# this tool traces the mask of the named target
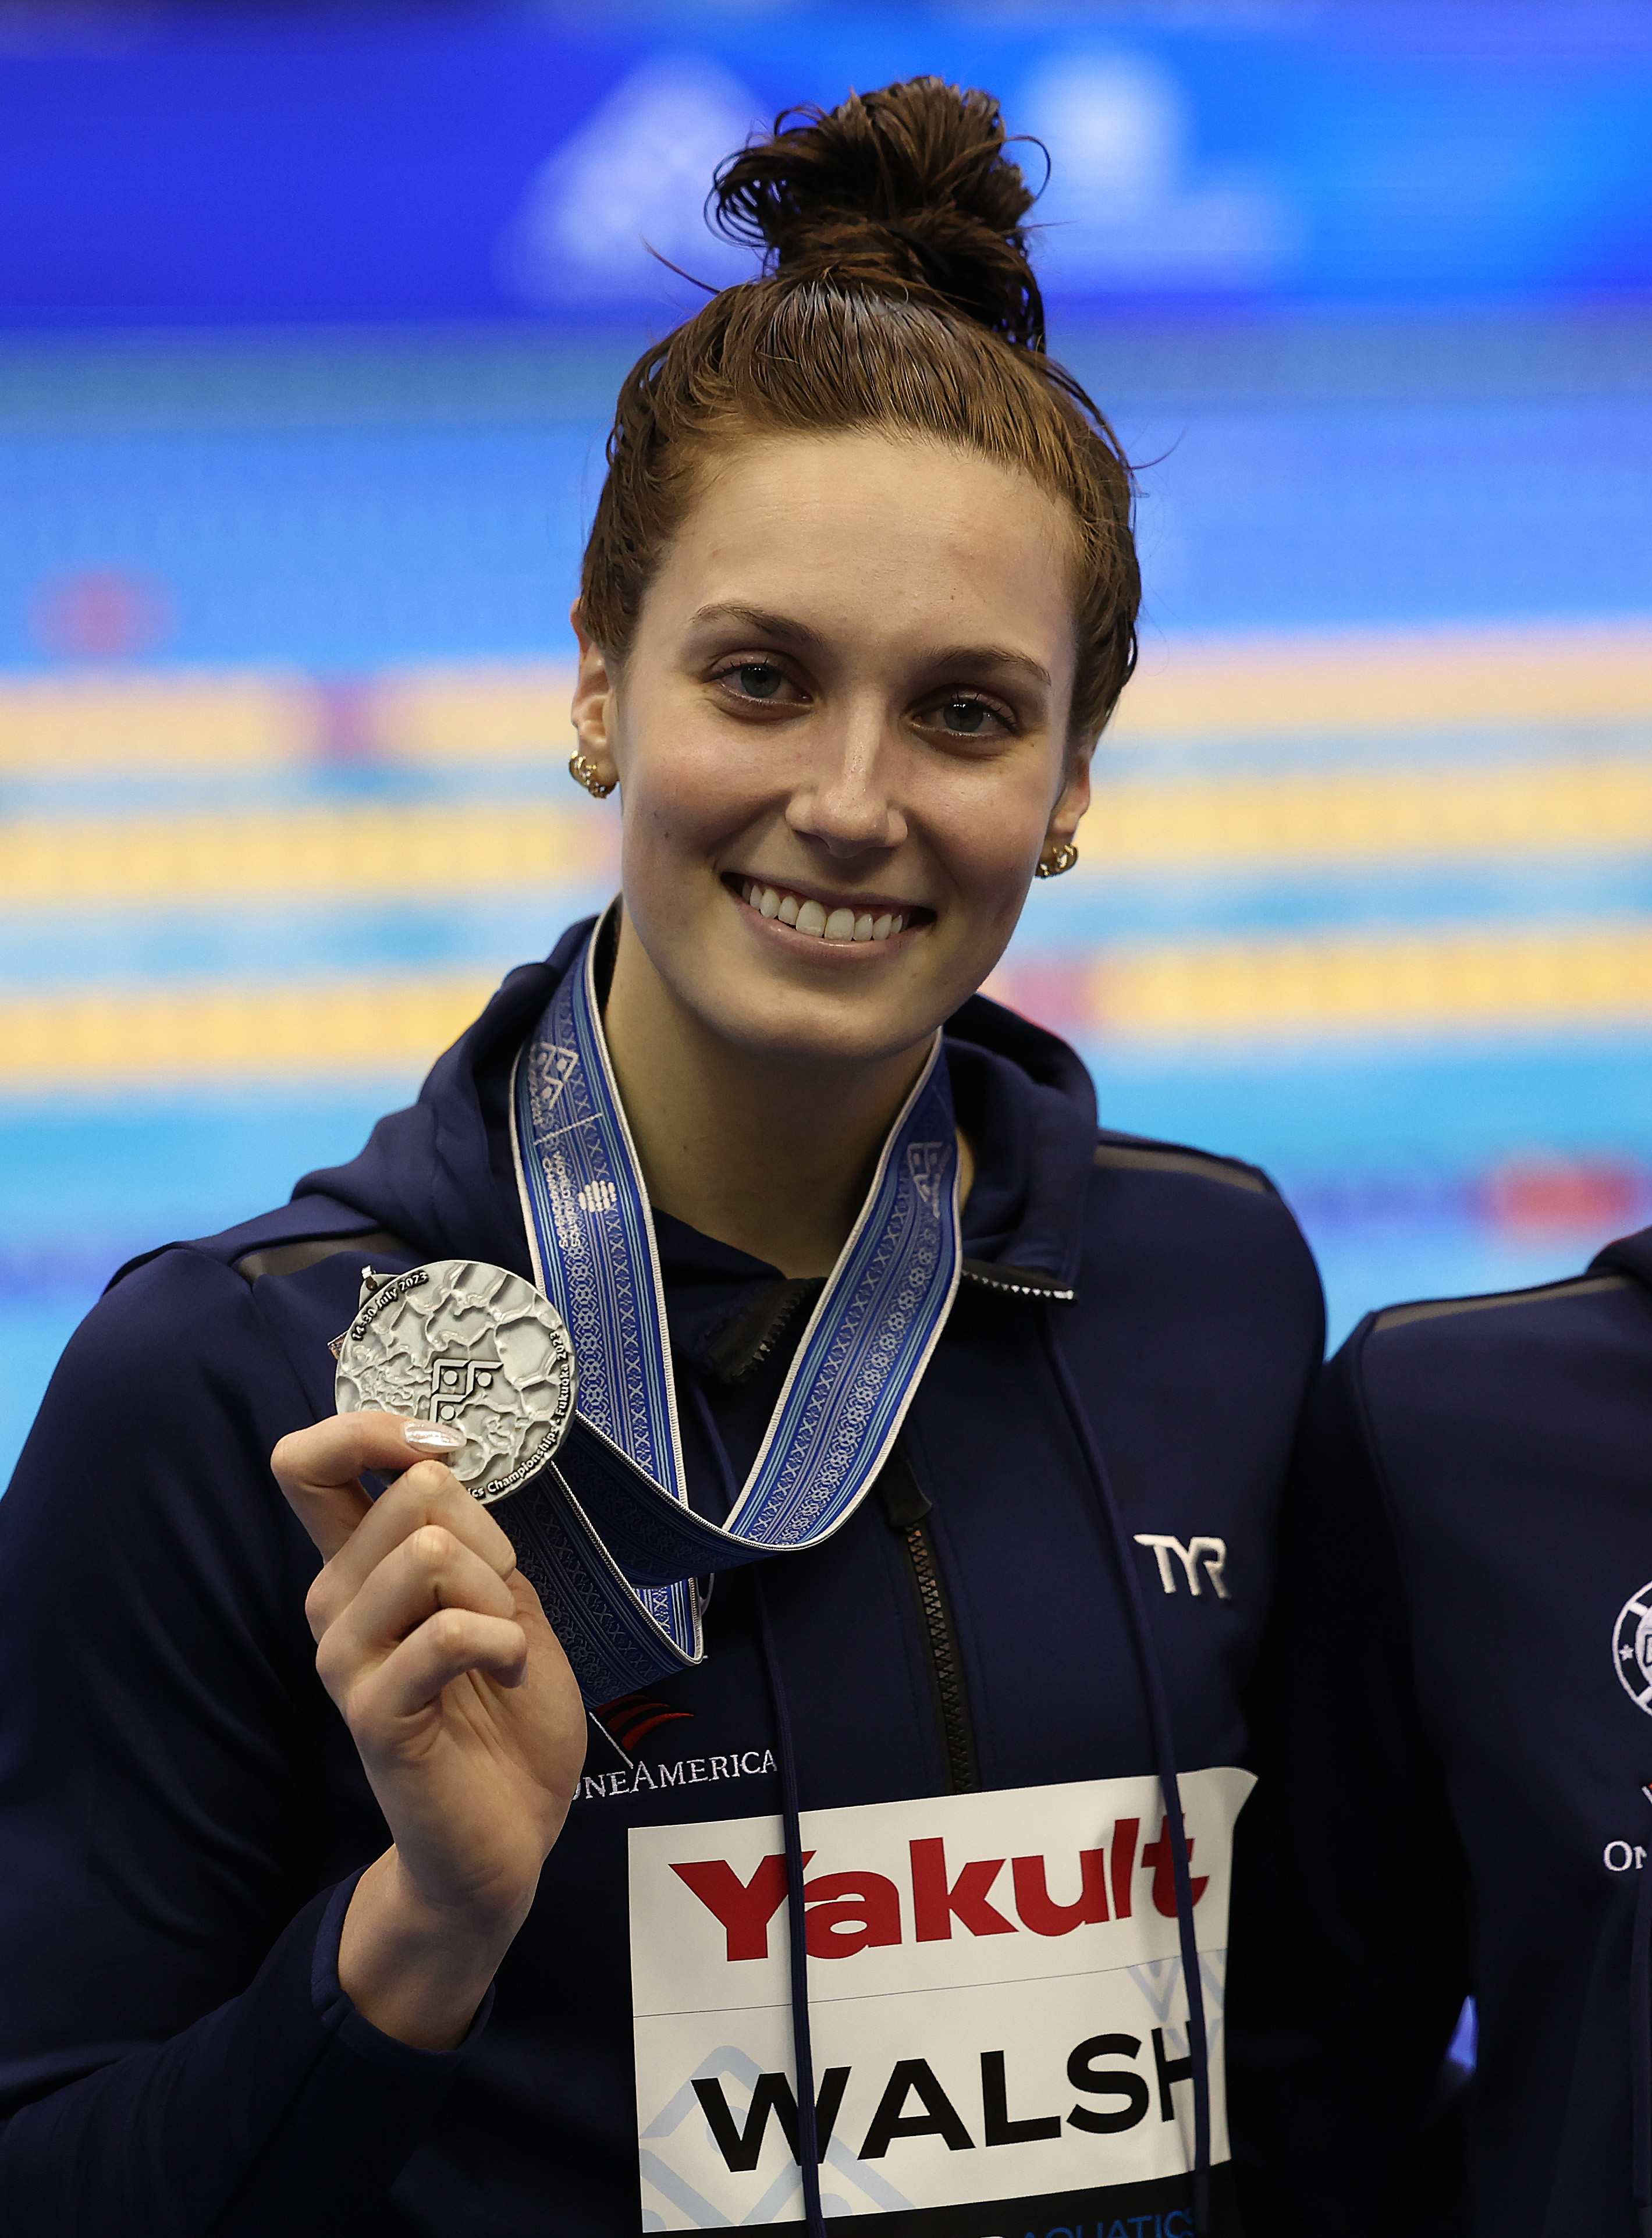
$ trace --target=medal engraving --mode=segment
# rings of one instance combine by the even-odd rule
[[[335,1404],[340,1413],[380,1409],[463,1429],[467,1441],[447,1465],[485,1505],[503,1498],[536,1474],[558,1449],[572,1414],[576,1387],[574,1353],[565,1326],[552,1304],[531,1284],[496,1267],[468,1260],[439,1261],[387,1280],[366,1269],[356,1317],[336,1345]]]

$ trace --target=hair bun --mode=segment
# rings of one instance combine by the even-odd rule
[[[807,108],[782,115],[771,136],[730,157],[719,169],[713,194],[716,223],[727,236],[766,251],[770,268],[789,280],[825,279],[884,292],[919,293],[1034,351],[1045,347],[1042,300],[1030,267],[1022,222],[1034,199],[1018,166],[1007,157],[1002,116],[991,95],[923,76],[849,98],[830,113]]]

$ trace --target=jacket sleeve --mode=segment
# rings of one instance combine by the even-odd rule
[[[1444,2056],[1468,1983],[1459,1847],[1417,1707],[1403,1578],[1360,1389],[1365,1323],[1325,1370],[1307,1413],[1284,1513],[1274,1610],[1251,1703],[1258,1786],[1239,1824],[1227,2010],[1232,2128],[1247,2227],[1277,2238],[1367,2238],[1424,2226],[1411,2215],[1419,2184],[1430,2192],[1428,2229],[1451,2228],[1451,2151],[1437,2133]]]
[[[275,1438],[312,1414],[238,1275],[198,1253],[174,1250],[128,1279],[96,1308],[63,1355],[0,1513],[0,2230],[39,2238],[127,2238],[135,2230],[228,2238],[302,2228],[309,2238],[358,2232],[382,2199],[449,2089],[459,2056],[421,2053],[381,2036],[356,2013],[337,1983],[337,1943],[355,1875],[387,1838],[319,1683],[301,1604],[316,1561],[270,1479],[267,1456]],[[344,1845],[321,1830],[317,1791],[331,1782],[350,1831]]]

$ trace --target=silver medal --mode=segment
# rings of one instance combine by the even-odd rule
[[[334,1401],[340,1413],[380,1410],[451,1425],[466,1432],[466,1442],[446,1464],[485,1505],[504,1498],[539,1472],[559,1447],[573,1413],[577,1382],[573,1349],[565,1325],[550,1301],[530,1283],[494,1265],[447,1259],[386,1278],[366,1268],[356,1318],[333,1347],[337,1364]]]

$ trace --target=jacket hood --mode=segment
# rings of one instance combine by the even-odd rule
[[[570,927],[546,960],[512,970],[478,1020],[433,1066],[414,1104],[380,1120],[361,1154],[346,1164],[307,1174],[294,1190],[294,1201],[319,1196],[351,1209],[433,1257],[463,1252],[527,1276],[531,1271],[511,1151],[508,1102],[512,1067],[565,972],[576,963],[595,919]],[[1026,1270],[1070,1288],[1082,1241],[1081,1204],[1098,1139],[1094,1088],[1078,1055],[1056,1036],[983,997],[975,996],[948,1021],[944,1032],[956,1109],[976,1158],[976,1175],[965,1215],[965,1253],[975,1261]]]

